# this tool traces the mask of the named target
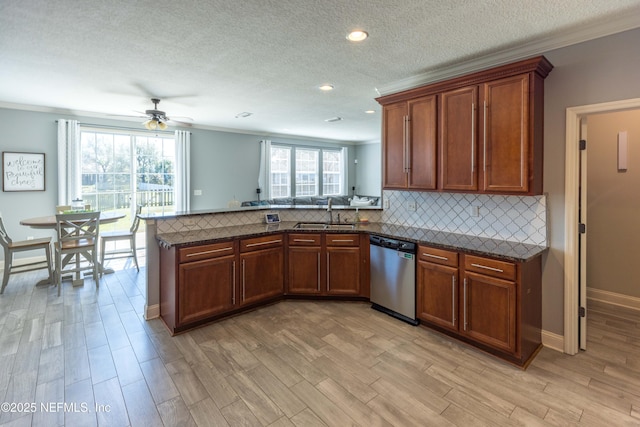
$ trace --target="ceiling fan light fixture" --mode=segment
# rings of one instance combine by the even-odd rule
[[[159,121],[158,124],[158,128],[161,130],[166,130],[168,126],[167,125],[165,122],[161,121]]]
[[[155,117],[144,122],[143,124],[147,130],[155,130],[157,127],[158,123],[155,119]]]

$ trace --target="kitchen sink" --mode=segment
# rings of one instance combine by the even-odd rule
[[[351,223],[338,223],[330,224],[326,223],[308,222],[299,222],[293,226],[294,230],[295,229],[328,230],[351,230],[355,229],[355,224]]]
[[[301,222],[299,222],[293,226],[294,229],[313,229],[320,230],[325,229],[325,228],[327,224],[325,223],[302,222]]]
[[[339,224],[328,224],[326,225],[326,229],[349,230],[351,230],[355,229],[355,224],[349,223],[341,223]]]

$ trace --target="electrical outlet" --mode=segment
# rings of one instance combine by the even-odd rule
[[[194,196],[198,196],[202,195],[202,190],[198,189],[197,189],[195,190],[194,191]]]
[[[479,217],[480,215],[480,206],[478,205],[473,205],[469,207],[469,213],[471,217]]]
[[[383,202],[383,208],[385,209],[389,209],[390,207],[390,201],[388,199],[384,199]]]
[[[414,212],[417,210],[417,205],[415,201],[408,201],[407,204],[407,210]]]
[[[183,220],[183,222],[184,226],[188,228],[195,227],[196,223],[196,222],[195,218],[189,217],[188,217]]]
[[[34,236],[27,236],[27,240],[34,240]]]

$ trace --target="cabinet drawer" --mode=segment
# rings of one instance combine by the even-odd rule
[[[248,239],[240,240],[240,252],[245,252],[264,249],[275,247],[282,246],[283,242],[283,234],[278,234],[276,235],[272,235]]]
[[[334,234],[326,233],[326,246],[359,246],[359,234]]]
[[[234,241],[229,241],[225,242],[207,245],[203,245],[184,248],[179,249],[179,262],[182,263],[214,258],[223,256],[234,255]]]
[[[419,260],[439,264],[455,267],[459,266],[458,265],[458,253],[446,250],[438,249],[430,247],[423,246],[419,246],[419,250],[418,254]]]
[[[288,244],[291,246],[321,246],[321,234],[300,234],[289,234],[288,239]]]
[[[516,266],[514,263],[496,260],[488,258],[480,257],[469,255],[465,255],[464,267],[466,271],[471,271],[489,276],[515,281],[516,279]]]

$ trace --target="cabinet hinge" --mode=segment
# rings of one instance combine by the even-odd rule
[[[584,307],[579,307],[579,317],[586,317],[586,308]]]
[[[582,139],[580,140],[579,141],[579,150],[585,150],[586,148],[586,140]]]
[[[586,232],[586,224],[583,223],[579,223],[578,228],[580,230],[578,230],[580,234],[585,234]]]

